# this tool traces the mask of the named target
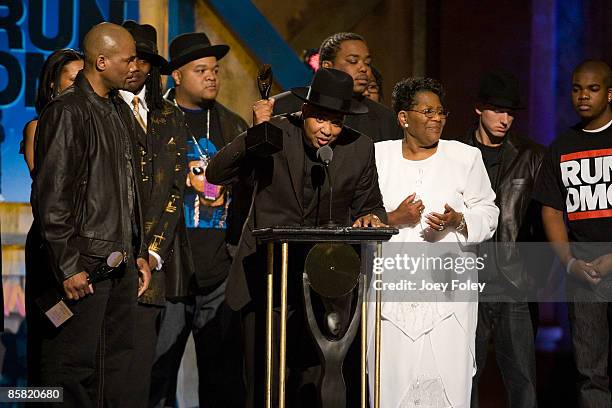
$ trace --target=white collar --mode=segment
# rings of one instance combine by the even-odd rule
[[[581,129],[585,132],[590,133],[596,133],[605,130],[611,126],[612,126],[612,121],[611,119],[608,123],[597,129],[589,130],[585,129]]]
[[[146,92],[146,84],[137,95],[125,90],[120,90],[119,93],[123,100],[131,107],[132,107],[132,101],[134,97],[134,96],[138,96],[139,100],[139,104],[143,110],[147,112],[149,111],[147,105],[145,96]]]

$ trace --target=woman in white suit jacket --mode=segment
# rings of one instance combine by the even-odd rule
[[[410,253],[409,243],[427,243],[428,253],[433,254],[442,245],[447,252],[449,246],[454,248],[453,253],[460,257],[470,256],[469,244],[482,242],[492,237],[496,229],[499,212],[480,153],[476,148],[455,141],[439,140],[448,115],[443,105],[444,95],[442,87],[437,81],[427,78],[402,80],[393,90],[394,106],[400,124],[404,131],[404,139],[377,143],[375,147],[379,181],[385,208],[394,210],[388,213],[389,223],[399,228],[401,232],[390,241],[401,243],[386,246],[382,254],[393,257],[403,247]],[[469,408],[472,378],[475,371],[474,344],[477,321],[477,301],[471,301],[431,301],[414,301],[396,294],[383,293],[381,351],[381,408],[402,407]],[[374,396],[374,307],[369,307],[369,322],[368,364],[370,395]]]

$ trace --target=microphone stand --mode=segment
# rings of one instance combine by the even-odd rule
[[[329,165],[333,158],[333,151],[329,145],[325,145],[317,150],[317,158],[323,163],[325,171],[326,176],[328,181],[330,193],[329,206],[329,215],[328,222],[322,227],[329,228],[334,228],[339,226],[335,223],[332,218],[333,189],[331,177],[329,169]]]
[[[330,197],[329,202],[329,217],[327,222],[324,226],[324,227],[329,228],[334,228],[338,227],[338,224],[333,221],[332,214],[333,192],[333,188],[330,175],[329,168],[329,161],[325,161],[324,164],[325,173],[329,184]]]

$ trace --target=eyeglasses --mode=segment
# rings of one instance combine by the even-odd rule
[[[190,167],[190,171],[193,172],[191,173],[197,176],[201,175],[204,173],[204,169],[203,168],[198,166],[193,166],[195,167]]]
[[[421,110],[423,111],[409,109],[408,111],[411,111],[423,114],[424,115],[428,118],[430,119],[434,118],[434,116],[438,115],[441,119],[445,119],[446,118],[450,115],[449,111],[444,109],[440,110],[427,109]]]

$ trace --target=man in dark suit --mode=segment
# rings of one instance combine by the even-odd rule
[[[371,57],[365,39],[360,35],[353,33],[342,32],[334,34],[323,41],[319,50],[319,66],[323,68],[331,68],[343,71],[350,75],[353,80],[353,100],[363,104],[368,108],[368,112],[362,115],[351,115],[346,118],[344,125],[370,137],[375,142],[386,140],[395,140],[403,138],[403,134],[392,111],[386,107],[362,96],[368,85],[371,74]],[[276,115],[301,111],[302,101],[289,91],[275,96],[274,113]]]
[[[264,396],[256,396],[264,387],[255,386],[256,378],[262,379],[263,358],[259,345],[265,324],[263,275],[257,272],[265,269],[265,248],[258,246],[251,232],[256,228],[275,226],[316,226],[328,222],[329,195],[330,181],[333,188],[332,220],[340,226],[383,226],[386,219],[386,213],[382,203],[374,157],[374,147],[371,139],[343,125],[345,115],[363,114],[368,111],[366,106],[352,99],[353,80],[347,73],[333,69],[320,69],[315,75],[310,87],[294,89],[293,94],[304,103],[299,113],[272,117],[272,102],[268,100],[259,101],[254,105],[255,123],[267,121],[281,129],[283,138],[282,150],[261,159],[256,159],[246,148],[248,133],[243,133],[218,153],[208,166],[206,176],[212,183],[228,185],[244,178],[253,178],[255,191],[250,211],[230,273],[226,295],[228,304],[235,310],[242,310],[249,401],[251,407]],[[327,180],[317,156],[317,150],[324,146],[331,146],[334,156],[329,166],[331,180]],[[303,316],[297,311],[294,316]],[[300,306],[297,298],[294,304]],[[303,334],[302,339],[309,337]]]
[[[130,378],[139,378],[143,381],[128,383],[125,404],[134,407],[148,407],[150,381],[160,323],[160,314],[165,304],[166,294],[172,295],[181,290],[175,283],[183,280],[179,274],[183,271],[167,267],[163,264],[171,255],[178,224],[183,219],[181,210],[184,186],[187,131],[182,113],[171,103],[162,99],[160,69],[168,62],[158,54],[156,41],[157,33],[152,25],[140,25],[133,21],[126,21],[123,25],[134,37],[137,51],[136,68],[127,80],[126,89],[119,91],[122,98],[130,107],[138,124],[134,146],[140,172],[136,176],[140,188],[144,227],[144,241],[149,253],[149,265],[153,273],[150,286],[139,299],[137,310],[138,318],[135,330],[137,340],[130,371]],[[182,232],[181,239],[185,239],[184,229],[177,229]]]

